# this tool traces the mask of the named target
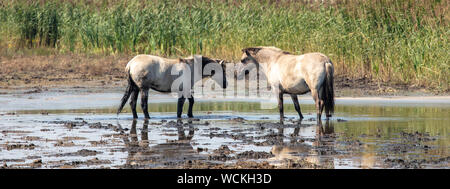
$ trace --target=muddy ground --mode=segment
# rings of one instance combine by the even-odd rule
[[[190,123],[177,123],[173,121],[162,120],[158,122],[132,121],[131,128],[124,128],[120,125],[109,124],[97,122],[90,122],[79,118],[73,121],[54,121],[54,129],[42,129],[32,132],[24,130],[2,130],[2,151],[12,152],[17,151],[29,152],[38,151],[23,158],[1,158],[2,168],[138,168],[191,168],[238,169],[242,168],[271,169],[281,168],[310,169],[331,169],[339,167],[332,157],[344,157],[349,156],[353,153],[361,153],[366,143],[354,138],[344,138],[337,140],[339,133],[335,133],[329,122],[324,125],[304,124],[293,123],[285,125],[270,123],[245,124],[246,128],[224,128],[211,126],[208,121],[194,121]],[[388,152],[390,157],[380,158],[368,156],[362,156],[359,168],[448,168],[450,156],[435,158],[410,159],[401,157],[412,151],[426,151],[436,147],[424,145],[428,142],[437,139],[426,133],[407,133],[401,132],[400,136],[402,140],[415,142],[388,146],[376,153]],[[62,130],[73,133],[76,129],[83,133],[102,131],[103,133],[99,140],[92,140],[81,135],[76,135],[54,139],[41,136],[25,136],[37,132],[50,133],[56,130]],[[193,139],[195,134],[212,139],[231,140],[233,144],[223,144],[216,148],[199,147],[198,140]],[[174,138],[156,144],[149,136],[149,127],[161,127],[164,136],[170,136]],[[270,152],[246,149],[233,150],[229,149],[243,144],[261,147],[268,147]],[[310,127],[318,130],[314,137],[302,137],[299,133],[300,129]],[[115,153],[124,153],[124,159],[119,163]],[[343,161],[338,165],[353,167],[352,163]],[[59,149],[47,152],[45,145]],[[13,141],[3,141],[15,136]],[[292,129],[292,134],[283,132]],[[379,136],[361,136],[366,138]],[[258,133],[249,136],[248,133]]]
[[[132,120],[128,109],[118,117],[114,113],[116,107],[102,108],[119,100],[121,93],[111,96],[106,93],[95,94],[87,91],[82,95],[75,92],[66,92],[52,93],[43,91],[39,93],[17,94],[10,93],[0,96],[0,101],[8,100],[0,114],[0,167],[6,169],[29,168],[102,168],[106,169],[137,168],[212,168],[223,169],[250,168],[331,169],[354,168],[449,168],[449,138],[447,128],[449,107],[447,99],[439,98],[437,102],[432,98],[423,100],[421,104],[415,104],[410,101],[394,100],[390,102],[385,99],[359,99],[346,100],[339,98],[335,116],[328,122],[323,119],[322,124],[317,124],[312,104],[301,104],[306,119],[299,122],[291,104],[286,104],[286,123],[282,125],[278,123],[278,114],[276,110],[258,109],[254,102],[205,101],[199,100],[195,106],[195,119],[189,119],[184,116],[182,122],[178,122],[175,116],[175,102],[167,104],[162,100],[151,104],[150,120]],[[98,104],[97,96],[103,96],[105,102]],[[45,108],[39,108],[39,103],[46,104]],[[153,99],[164,98],[152,95]],[[69,101],[73,99],[81,99],[81,101]],[[353,104],[366,104],[359,107]],[[92,109],[86,109],[82,104]],[[247,110],[243,107],[252,107]]]

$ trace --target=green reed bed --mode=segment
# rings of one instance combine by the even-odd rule
[[[450,39],[448,1],[403,0],[349,1],[325,1],[325,3],[315,3],[299,1],[239,1],[215,0],[199,2],[195,1],[140,1],[136,0],[120,1],[12,1],[0,0],[0,47],[17,51],[44,47],[52,49],[57,53],[106,54],[133,54],[144,53],[175,57],[199,54],[231,60],[238,60],[241,55],[240,49],[251,46],[262,45],[275,46],[296,53],[319,51],[330,56],[335,64],[337,74],[345,75],[349,77],[367,77],[382,82],[406,83],[442,91],[449,91],[449,37]]]

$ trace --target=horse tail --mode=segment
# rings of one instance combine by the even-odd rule
[[[117,111],[117,116],[120,113],[128,100],[132,92],[136,90],[138,88],[136,84],[135,83],[132,78],[129,70],[127,66],[128,78],[128,84],[126,89],[124,95],[121,100],[121,103]]]
[[[331,117],[331,113],[332,115],[334,112],[335,101],[334,96],[334,86],[333,88],[334,82],[334,78],[333,74],[334,70],[333,65],[331,61],[329,61],[325,63],[326,75],[324,83],[323,97],[325,108],[326,115],[327,117]]]

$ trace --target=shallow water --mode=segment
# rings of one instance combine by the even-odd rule
[[[121,93],[89,93],[83,94],[57,93],[13,95],[0,95],[0,102],[4,103],[0,110],[0,161],[4,167],[17,168],[186,168],[186,161],[198,161],[210,164],[231,164],[242,161],[268,162],[272,165],[282,168],[305,168],[293,166],[292,162],[306,162],[309,168],[449,168],[449,148],[450,140],[448,128],[450,108],[450,102],[444,99],[425,101],[397,99],[338,99],[335,114],[330,121],[323,120],[322,125],[318,125],[315,120],[314,109],[310,97],[300,98],[301,106],[305,119],[299,124],[293,106],[286,97],[285,114],[288,120],[283,126],[278,124],[279,116],[275,101],[271,100],[217,99],[197,100],[194,107],[195,119],[190,124],[184,116],[183,124],[176,125],[176,100],[164,95],[154,95],[149,105],[151,119],[146,123],[141,117],[137,122],[133,122],[129,107],[118,117],[115,112]],[[224,155],[216,151],[224,145],[231,151]],[[243,155],[251,151],[260,153],[264,156]]]

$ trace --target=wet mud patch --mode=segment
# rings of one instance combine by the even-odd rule
[[[21,140],[30,141],[37,141],[42,140],[42,138],[37,136],[25,136],[21,138]]]
[[[14,130],[3,130],[0,132],[4,135],[11,134],[26,134],[31,133],[30,131]]]
[[[103,146],[108,144],[109,143],[105,140],[102,140],[98,141],[88,141],[91,145],[92,146]]]
[[[273,157],[274,157],[274,155],[270,153],[266,152],[256,152],[252,150],[251,151],[247,151],[240,153],[236,154],[235,159],[267,159]]]
[[[188,160],[181,166],[177,168],[190,169],[275,169],[279,167],[273,165],[266,161],[259,162],[251,161],[238,161],[234,163],[226,163],[228,164],[213,162],[209,162],[193,160]]]
[[[419,169],[423,168],[428,165],[441,166],[447,166],[450,161],[450,156],[447,157],[434,159],[416,159],[408,160],[410,159],[392,158],[388,158],[384,160],[385,166],[391,168],[412,169]]]
[[[95,155],[100,154],[104,152],[101,152],[93,150],[81,149],[83,150],[79,150],[76,152],[62,153],[60,154],[50,155],[53,156],[59,157],[63,156],[61,157],[68,156],[79,156],[83,157],[88,156],[97,156]]]
[[[402,131],[399,133],[400,137],[398,140],[393,143],[387,144],[383,146],[383,151],[391,153],[401,154],[417,152],[422,152],[426,153],[429,150],[435,149],[437,147],[432,143],[437,140],[437,137],[430,136],[430,134],[428,133],[422,133],[417,131],[415,132],[408,132]]]
[[[61,140],[54,144],[55,147],[70,147],[75,146],[75,143],[72,141],[65,141]]]
[[[93,158],[85,161],[73,161],[69,163],[65,163],[62,165],[55,165],[54,168],[71,169],[76,168],[81,166],[84,167],[88,167],[98,165],[107,165],[111,164],[111,161],[109,160],[101,160],[97,158]],[[101,168],[103,169],[108,167],[102,166],[98,168]]]
[[[398,117],[396,108],[372,110],[378,115],[369,115],[368,110],[358,107],[355,114],[345,114],[345,110],[337,109],[337,115],[327,122],[323,119],[323,124],[317,124],[313,114],[304,113],[305,119],[300,122],[296,118],[295,112],[287,110],[287,117],[284,125],[279,124],[277,112],[268,109],[265,113],[255,112],[232,112],[226,115],[215,115],[218,113],[198,113],[200,118],[176,120],[173,112],[159,114],[151,111],[151,119],[145,122],[142,118],[134,121],[127,115],[119,118],[108,110],[104,112],[88,110],[84,112],[61,112],[57,113],[50,111],[48,115],[41,115],[41,110],[31,113],[22,112],[18,115],[3,115],[0,124],[1,137],[0,164],[5,168],[277,168],[300,169],[344,168],[448,168],[448,137],[444,129],[448,120],[445,116],[438,118],[433,114],[427,117],[426,113],[436,111],[418,111],[408,109],[406,116],[413,112],[412,116],[406,118]],[[414,112],[424,113],[415,116]],[[306,106],[305,113],[310,110]]]
[[[421,133],[417,131],[413,133],[410,133],[402,131],[400,134],[402,138],[402,139],[413,142],[427,142],[436,140],[436,137],[431,137],[429,133]]]
[[[17,149],[28,150],[32,150],[37,146],[32,143],[30,144],[7,144],[4,146],[6,150],[13,150]]]

